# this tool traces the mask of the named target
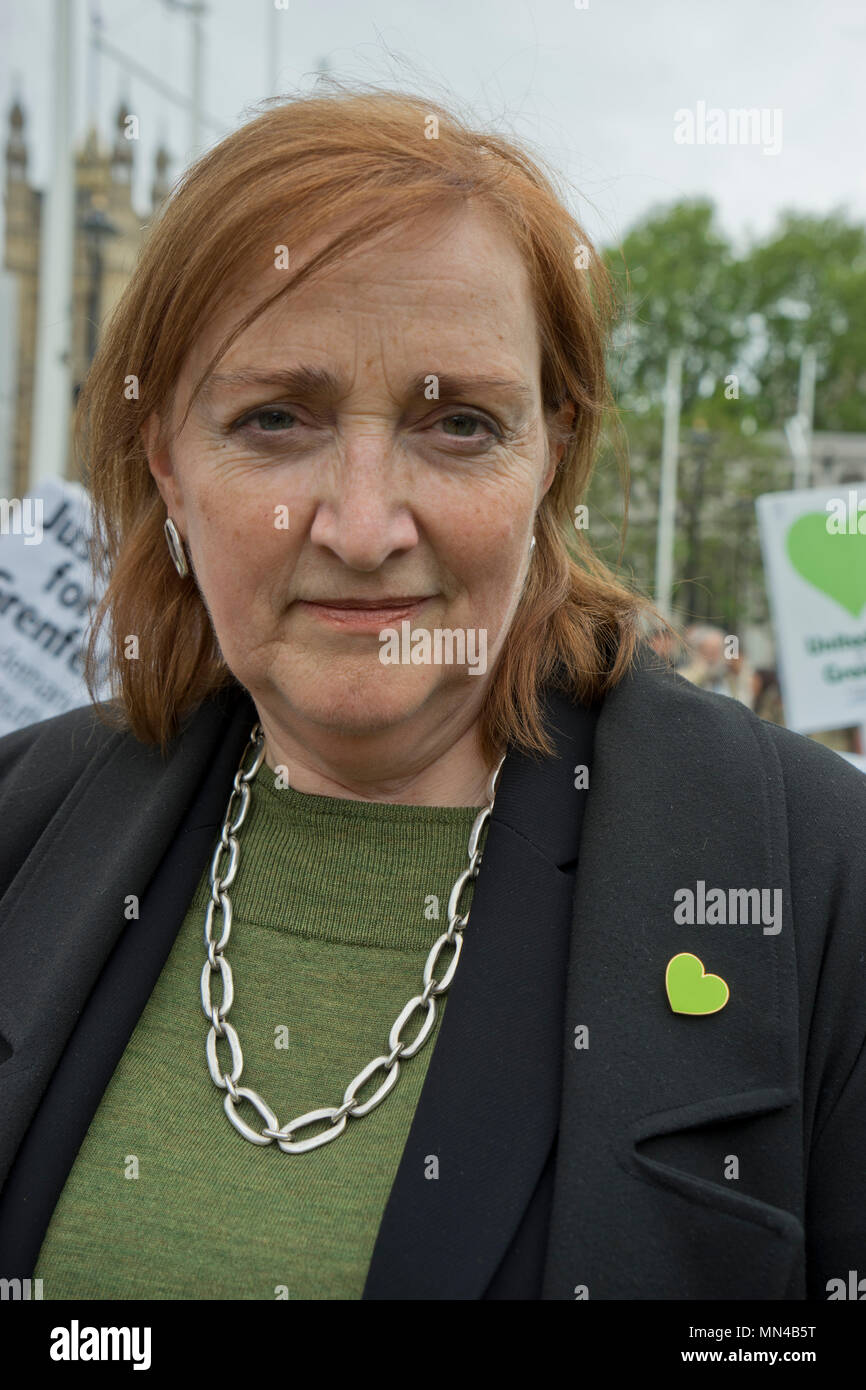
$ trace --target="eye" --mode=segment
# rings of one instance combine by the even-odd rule
[[[437,423],[445,432],[456,438],[479,438],[478,426],[482,427],[489,434],[498,435],[491,422],[480,416],[464,412],[459,412],[446,417],[441,417]],[[452,425],[456,427],[452,430],[445,427]]]
[[[270,407],[258,410],[238,421],[235,427],[240,429],[254,424],[259,429],[266,432],[274,432],[284,430],[295,422],[295,416],[289,411],[279,407]]]

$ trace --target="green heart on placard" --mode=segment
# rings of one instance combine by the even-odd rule
[[[676,955],[668,963],[665,982],[668,997],[672,1010],[677,1013],[696,1015],[712,1014],[725,1006],[729,997],[728,984],[718,975],[704,973],[703,964],[699,958],[690,953],[683,952]]]
[[[853,616],[858,617],[866,604],[866,533],[835,533],[827,530],[827,515],[820,513],[807,513],[796,520],[788,530],[786,541],[787,553],[795,569],[808,583],[831,598]]]

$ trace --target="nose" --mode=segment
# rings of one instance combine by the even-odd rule
[[[397,451],[381,430],[366,429],[342,439],[338,458],[332,468],[323,469],[321,494],[315,509],[310,535],[312,541],[331,550],[347,567],[360,571],[375,571],[394,553],[408,551],[419,542],[418,532],[406,492],[406,476]]]

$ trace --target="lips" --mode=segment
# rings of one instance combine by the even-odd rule
[[[430,596],[424,595],[402,596],[388,596],[376,599],[342,598],[315,600],[300,600],[306,603],[337,609],[356,609],[375,610],[382,609],[386,610],[409,607],[423,601]]]
[[[405,596],[387,596],[375,599],[340,598],[332,600],[297,600],[298,606],[312,617],[348,630],[378,632],[381,628],[406,619],[411,619],[432,596],[428,595]]]

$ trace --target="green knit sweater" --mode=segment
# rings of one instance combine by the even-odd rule
[[[448,995],[438,1001],[436,1026],[424,1047],[402,1064],[396,1087],[368,1116],[350,1119],[338,1139],[301,1155],[249,1143],[231,1126],[206,1065],[207,1025],[198,991],[205,954],[203,924],[209,895],[207,863],[170,955],[92,1120],[48,1227],[36,1267],[46,1299],[358,1299],[443,1016]],[[467,863],[467,841],[477,809],[380,804],[314,795],[276,786],[273,772],[264,763],[252,784],[251,808],[241,830],[239,871],[230,891],[234,917],[227,955],[233,970],[236,996],[229,1016],[241,1039],[245,1064],[240,1083],[260,1093],[281,1123],[312,1109],[341,1103],[346,1085],[367,1062],[386,1051],[389,1027],[409,998],[421,991],[425,955],[446,924],[451,883]],[[237,1113],[249,1124],[261,1126],[253,1108],[243,1101]],[[421,1016],[413,1015],[406,1038],[415,1037]],[[228,1067],[228,1046],[219,1043],[221,1065]],[[362,1091],[366,1100],[378,1083],[374,1078]],[[221,998],[220,980],[214,976],[213,998]]]

